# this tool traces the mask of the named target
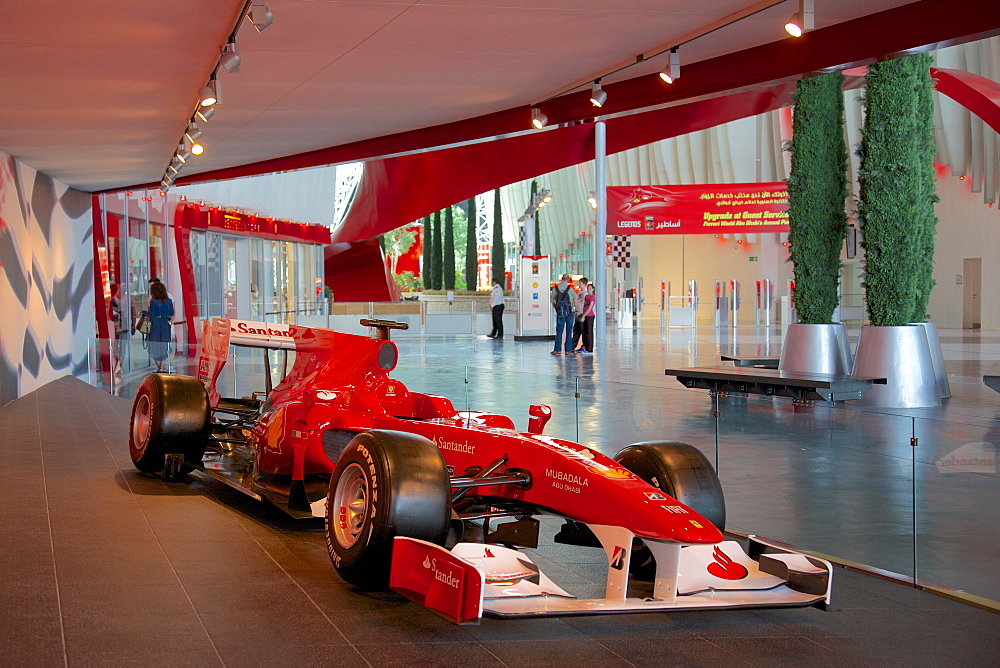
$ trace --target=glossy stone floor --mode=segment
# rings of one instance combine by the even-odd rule
[[[195,475],[178,485],[135,472],[128,457],[126,428],[134,377],[114,397],[75,379],[63,378],[0,409],[0,665],[654,665],[996,665],[1000,659],[1000,615],[908,586],[846,569],[836,569],[832,609],[695,612],[524,620],[485,620],[478,626],[456,627],[392,594],[364,594],[340,582],[330,564],[319,523],[297,523],[217,483]],[[982,386],[981,373],[1000,357],[1000,334],[940,332],[954,397],[938,410],[879,412],[854,408],[794,407],[789,400],[753,398],[722,403],[716,421],[706,391],[687,390],[663,374],[664,367],[713,364],[719,353],[778,353],[779,332],[649,329],[614,333],[595,357],[550,357],[550,343],[465,338],[398,336],[401,360],[394,375],[412,388],[445,394],[458,406],[508,413],[523,428],[529,403],[549,403],[556,413],[546,433],[580,440],[611,454],[630,442],[655,439],[691,441],[717,461],[727,494],[730,527],[790,542],[800,547],[912,577],[986,596],[1000,599],[995,553],[999,532],[995,451],[1000,395]],[[602,556],[587,548],[569,548],[544,541],[534,556],[545,572],[581,595],[600,587]],[[237,375],[253,384],[253,364],[241,364]]]

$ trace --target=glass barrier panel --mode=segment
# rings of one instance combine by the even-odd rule
[[[927,585],[941,585],[1000,602],[1000,580],[997,576],[997,543],[1000,538],[1000,478],[997,467],[997,448],[1000,441],[1000,426],[990,420],[970,416],[962,421],[915,419],[916,446],[911,448],[915,459],[916,485],[915,561],[918,582]]]

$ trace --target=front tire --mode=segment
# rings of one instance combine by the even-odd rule
[[[617,462],[639,477],[704,517],[722,531],[725,527],[726,513],[724,496],[721,484],[714,468],[702,452],[693,446],[679,442],[639,442],[626,447],[614,457]],[[630,572],[633,577],[651,581],[655,576],[655,563],[651,551],[638,539],[633,549]]]
[[[384,589],[388,583],[393,541],[396,535],[424,540],[443,545],[447,535],[450,517],[450,486],[447,468],[436,445],[424,437],[398,431],[369,431],[357,435],[347,446],[339,458],[330,483],[327,506],[326,531],[328,550],[338,574],[347,582],[363,589]]]
[[[130,455],[136,468],[147,473],[155,473],[164,469],[164,461],[166,453],[182,453],[187,464],[185,471],[190,469],[190,465],[200,462],[205,452],[210,415],[209,399],[204,384],[195,378],[162,374],[152,374],[144,379],[140,385],[133,401],[130,423],[129,440]]]

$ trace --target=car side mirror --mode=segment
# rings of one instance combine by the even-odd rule
[[[552,416],[552,410],[550,406],[546,405],[530,405],[529,411],[528,433],[535,434],[542,434],[545,426]]]

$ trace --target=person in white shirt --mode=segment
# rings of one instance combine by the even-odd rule
[[[490,298],[490,303],[492,310],[492,330],[488,337],[494,339],[499,339],[503,338],[503,324],[502,319],[504,308],[504,293],[499,281],[494,277]]]

